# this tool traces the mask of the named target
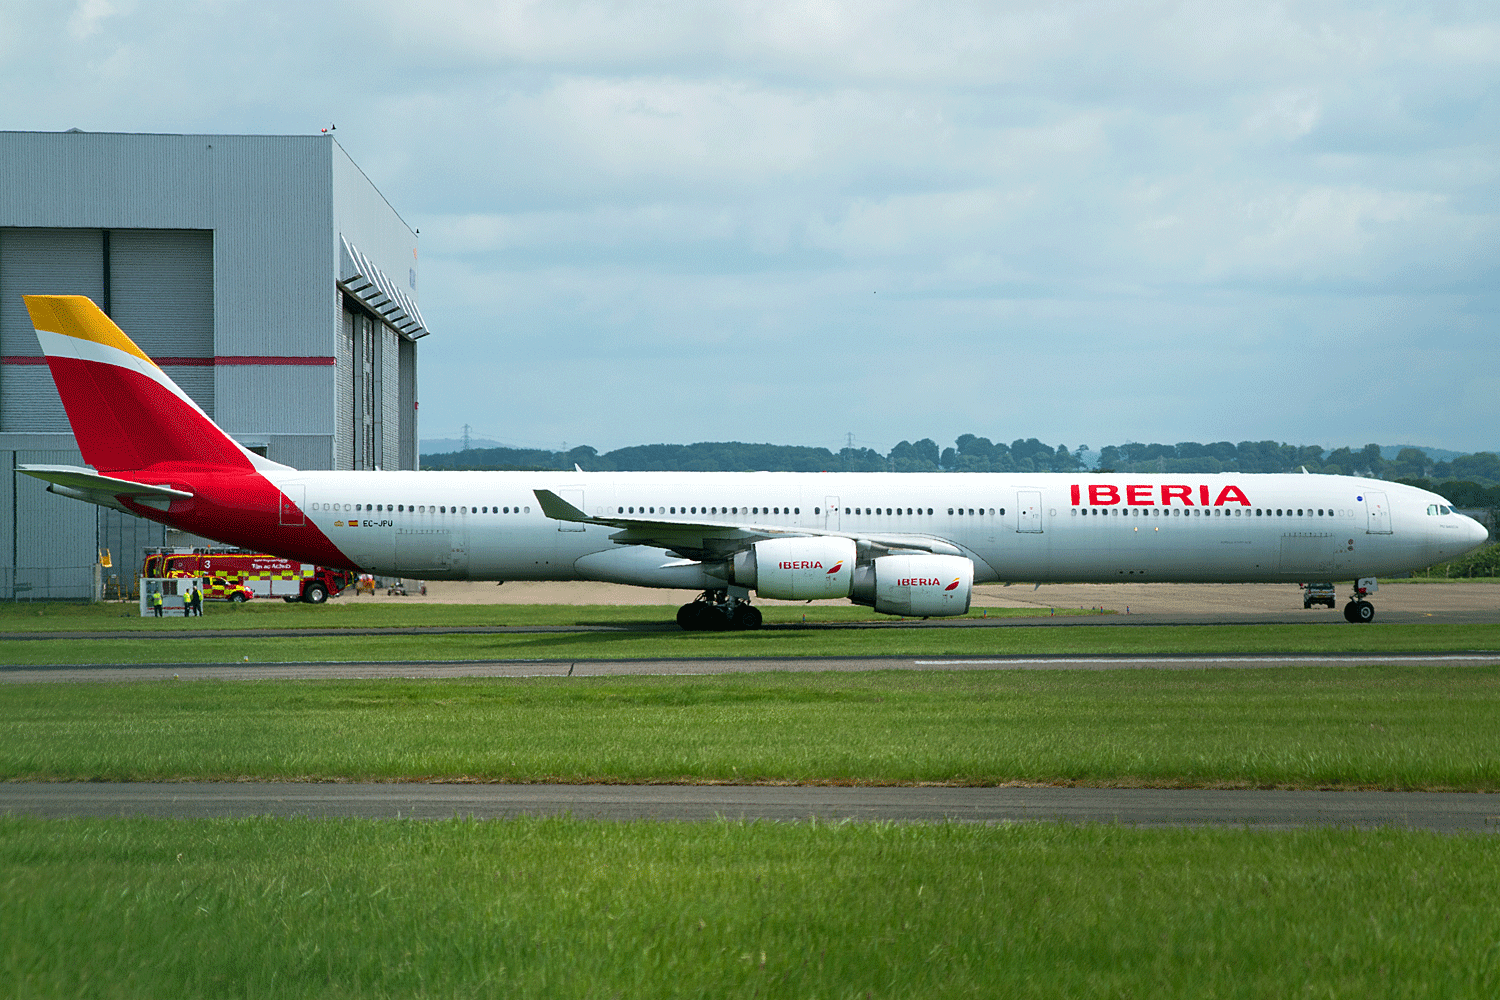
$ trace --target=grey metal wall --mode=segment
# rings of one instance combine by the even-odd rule
[[[108,231],[109,313],[122,330],[166,372],[209,415],[215,417],[213,232],[202,230],[156,230],[136,229]]]
[[[25,294],[81,294],[95,300],[210,416],[214,415],[212,234],[205,231],[0,228],[0,355],[7,361],[0,369],[0,432],[67,432],[70,428],[47,365],[26,362],[41,355],[24,303]]]
[[[388,326],[381,324],[381,362],[380,384],[381,398],[381,468],[392,469],[404,468],[401,464],[401,447],[402,412],[400,404],[399,336]]]
[[[46,483],[14,471],[15,464],[81,464],[81,457],[76,450],[48,450],[11,451],[10,484],[12,511],[6,557],[9,572],[0,574],[0,597],[89,599],[93,592],[93,567],[96,561],[97,517],[95,505],[60,497],[46,492]]]
[[[336,339],[336,382],[334,398],[334,420],[333,437],[335,468],[345,470],[354,468],[355,446],[353,416],[355,403],[354,344],[358,315],[346,310],[341,313],[340,333]]]
[[[40,362],[42,353],[23,300],[24,294],[79,294],[102,301],[104,287],[103,232],[91,229],[37,229],[0,227],[0,357],[7,359],[0,367],[0,432],[54,432],[70,430],[64,410],[47,366]]]
[[[400,367],[399,382],[399,405],[401,414],[400,443],[401,455],[400,468],[414,470],[419,468],[418,422],[419,414],[417,406],[417,366],[416,343],[403,339],[398,345]]]

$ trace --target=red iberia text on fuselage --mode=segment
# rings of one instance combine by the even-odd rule
[[[1198,484],[1196,493],[1190,484],[1126,484],[1122,487],[1112,483],[1089,483],[1086,488],[1079,484],[1074,484],[1069,488],[1072,506],[1110,506],[1122,504],[1130,506],[1171,506],[1175,500],[1183,506],[1217,507],[1232,504],[1248,507],[1252,505],[1243,491],[1236,485],[1224,485],[1215,495],[1207,484]]]

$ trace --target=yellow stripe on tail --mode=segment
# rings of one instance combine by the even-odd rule
[[[91,300],[85,296],[69,295],[25,295],[24,299],[34,327],[40,330],[102,344],[132,355],[155,367],[151,359]]]

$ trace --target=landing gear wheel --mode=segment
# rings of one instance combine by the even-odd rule
[[[1344,618],[1351,623],[1368,623],[1374,619],[1374,606],[1365,600],[1350,601],[1344,608]]]
[[[676,617],[677,624],[685,631],[692,631],[705,630],[709,627],[705,620],[707,613],[711,613],[710,609],[703,603],[695,601],[679,607]]]
[[[685,631],[706,631],[751,630],[761,628],[762,614],[743,599],[730,598],[721,590],[705,592],[691,603],[680,606],[676,616],[677,624]]]

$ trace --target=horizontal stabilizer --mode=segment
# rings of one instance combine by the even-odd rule
[[[137,502],[164,508],[174,499],[191,499],[194,494],[162,485],[148,484],[102,475],[88,468],[72,466],[21,465],[16,467],[16,471],[51,483],[61,495],[119,509],[117,502],[118,498],[127,497]]]

